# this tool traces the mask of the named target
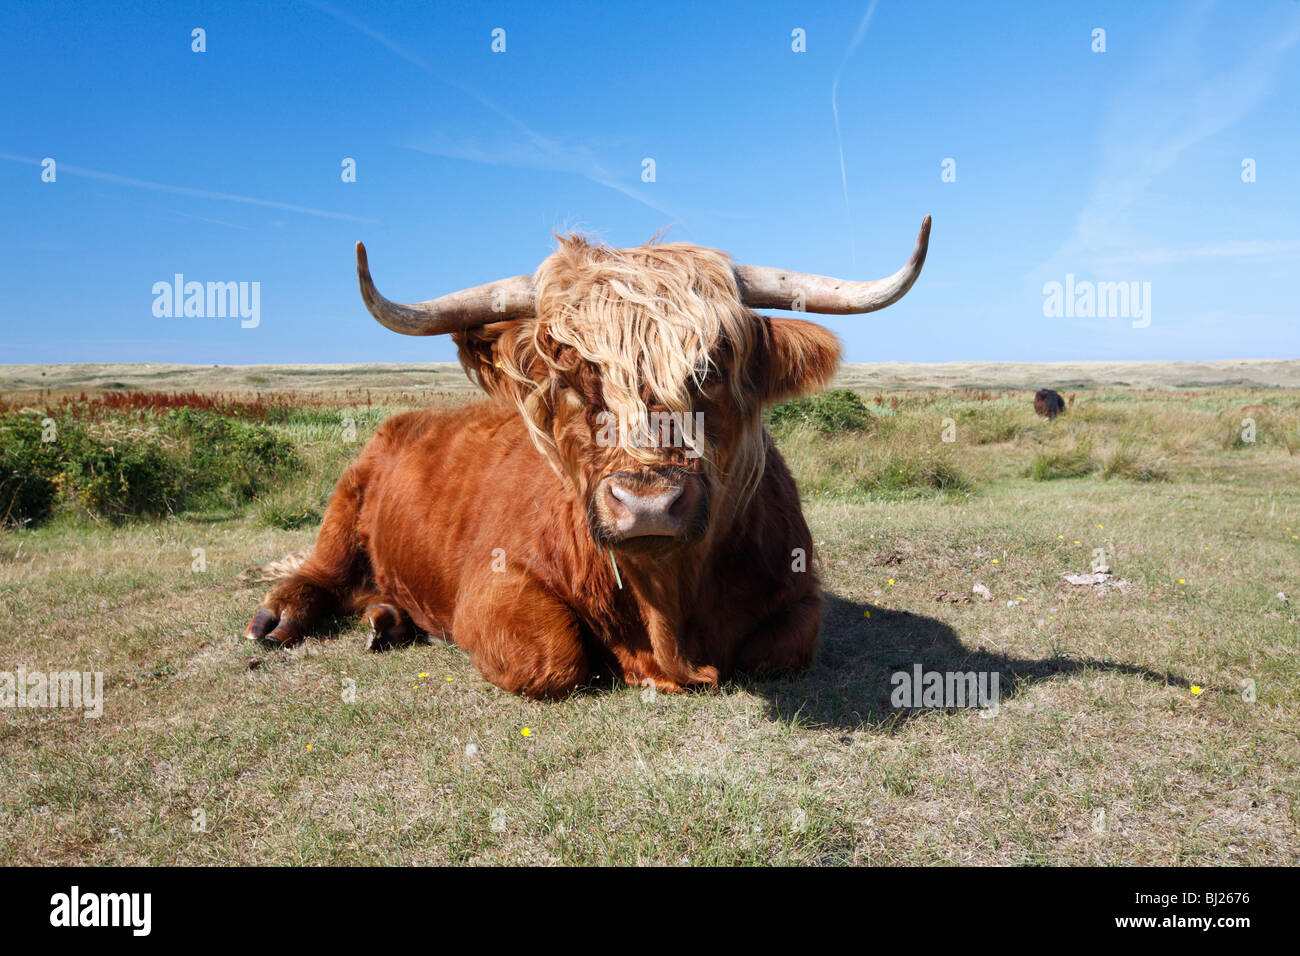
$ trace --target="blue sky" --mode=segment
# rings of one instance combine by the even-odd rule
[[[352,243],[365,240],[378,287],[393,299],[417,300],[535,268],[553,246],[552,232],[579,228],[620,246],[640,244],[670,225],[669,238],[719,247],[740,261],[865,279],[890,274],[906,260],[922,216],[935,217],[930,256],[921,280],[900,304],[866,317],[826,317],[853,361],[1203,359],[1300,356],[1296,295],[1300,248],[1300,2],[981,4],[883,0],[816,6],[770,3],[502,4],[331,2],[7,4],[0,71],[11,94],[0,117],[0,362],[170,361],[219,364],[452,360],[450,341],[397,337],[367,316],[356,289]],[[155,317],[153,285],[178,273],[193,281],[260,282],[260,324],[245,330],[237,318]],[[1136,329],[1128,317],[1044,317],[1044,285],[1074,280],[1150,283],[1150,324]],[[341,181],[343,158],[356,159],[357,182]],[[206,30],[206,53],[191,52],[193,28]],[[506,52],[491,52],[493,29],[505,29]],[[793,29],[805,30],[807,52],[791,51]],[[56,181],[41,182],[44,158],[56,160]],[[1093,29],[1105,29],[1106,52],[1093,52]],[[656,181],[641,181],[644,158],[654,158]],[[1256,182],[1241,181],[1245,158],[1255,160]],[[956,181],[941,181],[947,158],[955,161]]]

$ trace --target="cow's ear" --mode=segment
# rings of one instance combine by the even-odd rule
[[[452,334],[452,339],[457,344],[460,362],[470,376],[491,396],[507,398],[517,383],[502,371],[503,359],[519,361],[519,349],[528,345],[519,335],[522,323],[515,321],[493,323]]]
[[[817,391],[829,383],[834,374],[841,355],[841,344],[834,333],[818,324],[798,319],[772,317],[768,319],[770,332],[764,353],[760,380],[764,404]]]

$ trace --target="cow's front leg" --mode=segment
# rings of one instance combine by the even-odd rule
[[[494,573],[478,577],[464,587],[452,620],[453,641],[468,653],[473,663],[486,679],[506,690],[537,698],[566,697],[585,681],[591,671],[577,620],[569,608],[540,583],[520,575]]]
[[[761,675],[777,675],[799,673],[810,667],[817,646],[822,604],[820,594],[813,593],[792,602],[765,618],[747,634],[737,649],[735,665],[738,670]]]

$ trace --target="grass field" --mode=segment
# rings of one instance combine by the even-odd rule
[[[0,864],[496,863],[891,864],[1298,864],[1300,852],[1300,361],[1121,366],[847,366],[840,378],[866,405],[856,428],[818,420],[816,404],[782,416],[773,431],[800,482],[828,597],[816,667],[796,680],[732,683],[716,694],[659,695],[643,689],[594,687],[556,704],[509,696],[481,679],[458,648],[437,642],[366,655],[358,624],[282,652],[256,647],[238,637],[267,585],[238,580],[240,571],[310,544],[331,483],[380,420],[396,409],[472,400],[457,371],[443,367],[0,367],[6,416],[85,415],[76,402],[56,413],[61,396],[196,389],[267,401],[257,427],[291,444],[295,457],[282,474],[257,486],[228,483],[169,515],[125,518],[104,511],[112,489],[75,494],[67,477],[46,519],[0,531],[0,671],[103,671],[103,716],[89,720],[73,709],[0,709]],[[1003,695],[995,717],[973,709],[900,710],[890,705],[891,674],[923,670],[997,672]],[[200,440],[149,411],[116,409],[84,427],[87,442],[172,442],[170,454],[194,454]],[[1060,385],[1073,407],[1055,422],[1034,417],[1031,385]],[[1060,578],[1100,564],[1125,585],[1070,585]]]

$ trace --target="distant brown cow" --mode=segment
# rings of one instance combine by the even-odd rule
[[[1037,414],[1050,419],[1065,412],[1065,403],[1061,395],[1052,389],[1041,389],[1036,394],[1034,400],[1034,407]]]
[[[813,658],[822,607],[812,546],[794,480],[762,424],[763,405],[823,387],[834,373],[841,349],[835,335],[815,323],[751,311],[769,307],[827,314],[865,313],[890,305],[910,290],[924,263],[931,226],[926,217],[910,262],[886,280],[854,282],[772,268],[736,266],[719,251],[679,243],[614,250],[569,236],[532,276],[518,276],[410,306],[388,301],[373,286],[363,246],[357,245],[357,267],[363,298],[376,320],[408,336],[451,333],[462,364],[491,400],[452,411],[414,411],[384,422],[336,486],[310,557],[266,596],[245,634],[284,645],[314,631],[324,614],[364,614],[374,646],[410,640],[417,629],[460,645],[486,679],[511,691],[544,698],[566,694],[597,673],[674,692],[691,685],[713,686],[735,671],[787,673],[805,669]]]

